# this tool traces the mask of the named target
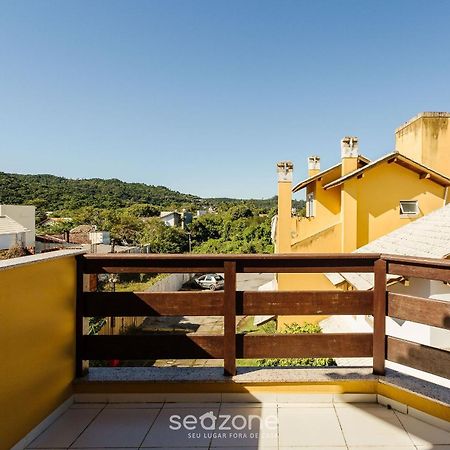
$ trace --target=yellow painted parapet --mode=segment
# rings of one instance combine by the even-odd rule
[[[292,182],[293,164],[287,161],[277,163],[278,185],[278,214],[276,238],[276,244],[275,253],[288,253],[291,251],[292,201]]]
[[[75,311],[76,289],[76,263],[74,252],[50,252],[48,256],[38,255],[0,262],[0,311],[2,318],[0,329],[1,361],[0,398],[0,409],[3,413],[0,423],[0,449],[9,449],[72,395],[72,383],[75,371]]]

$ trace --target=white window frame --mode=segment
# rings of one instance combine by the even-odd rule
[[[400,204],[400,215],[404,217],[408,217],[417,215],[419,212],[419,208],[418,201],[416,200],[401,200],[399,206]],[[415,206],[414,211],[411,211],[407,209],[405,211],[405,207],[408,203],[408,206],[414,205]]]
[[[315,217],[315,204],[314,193],[312,192],[306,195],[306,217],[309,218]]]

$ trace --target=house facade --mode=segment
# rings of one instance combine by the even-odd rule
[[[276,234],[276,253],[294,253],[351,252],[379,238],[444,206],[448,201],[448,192],[450,184],[450,136],[449,127],[450,113],[421,113],[395,130],[395,150],[371,161],[360,153],[358,138],[349,135],[341,140],[341,159],[339,163],[325,170],[320,168],[320,157],[314,155],[308,159],[308,177],[296,185],[292,184],[293,166],[291,162],[278,164],[278,218]],[[278,290],[305,289],[326,290],[335,288],[328,278],[320,274],[278,274]],[[301,191],[305,193],[306,205],[306,217],[292,216],[292,194]]]
[[[15,245],[27,248],[31,251],[34,251],[35,243],[35,207],[26,205],[0,205],[0,249],[8,249]]]

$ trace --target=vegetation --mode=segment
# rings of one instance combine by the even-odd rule
[[[336,366],[336,362],[331,358],[272,358],[270,359],[262,359],[258,361],[258,366],[269,367],[301,366],[311,366],[315,367],[330,366]],[[291,334],[314,333],[319,333],[323,331],[320,326],[316,324],[307,323],[303,325],[299,325],[298,323],[293,323],[289,325],[286,325],[282,333]]]
[[[331,358],[271,358],[269,359],[247,359],[238,361],[240,366],[280,367],[299,366],[310,366],[314,367],[335,366],[336,362]],[[242,333],[257,334],[273,334],[277,333],[276,320],[271,320],[259,326],[253,325],[253,316],[249,316],[242,321],[238,326],[238,332]],[[281,332],[287,334],[316,333],[322,332],[321,328],[318,324],[307,323],[303,325],[296,323],[288,324]]]
[[[30,255],[30,252],[26,249],[18,245],[13,245],[10,249],[6,250],[0,250],[0,260],[10,259],[13,258]]]

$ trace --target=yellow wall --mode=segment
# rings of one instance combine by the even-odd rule
[[[290,252],[299,253],[312,253],[351,252],[386,234],[439,208],[444,206],[445,188],[428,179],[421,179],[419,174],[395,163],[387,161],[364,172],[363,177],[349,179],[339,186],[326,190],[322,187],[330,180],[317,180],[306,192],[315,192],[315,218],[292,218],[289,226],[286,226],[278,232],[286,237],[291,236]],[[323,274],[278,274],[278,290],[331,290],[335,288]],[[413,216],[400,216],[400,200],[418,200],[420,214]],[[306,317],[280,316],[277,321],[280,329],[285,323],[311,321],[315,318]]]
[[[328,228],[332,225],[340,221],[340,194],[339,190],[331,190],[325,191],[322,186],[337,178],[340,174],[340,169],[339,167],[326,174],[323,178],[308,186],[307,190],[307,194],[313,192],[315,203],[314,207],[315,211],[315,216],[310,218],[295,218],[292,227],[294,234],[294,242],[299,242],[316,234]]]
[[[292,204],[292,183],[285,181],[278,181],[278,215],[276,239],[276,253],[289,253],[291,244]]]
[[[448,114],[432,113],[425,113],[413,119],[404,126],[396,130],[396,150],[405,155],[450,177],[450,131]]]
[[[5,318],[0,328],[1,361],[0,406],[2,413],[0,423],[0,449],[8,449],[22,438],[44,419],[72,394],[72,382],[75,370],[75,310],[76,288],[76,264],[74,255],[41,261],[25,265],[0,269],[0,301],[1,315]]]
[[[402,226],[428,214],[433,211],[444,206],[445,188],[428,179],[420,179],[418,174],[395,163],[384,163],[370,170],[366,171],[363,178],[349,180],[346,184],[351,183],[352,188],[357,194],[357,221],[358,225],[357,236],[357,248],[362,246]],[[407,217],[401,217],[399,204],[400,200],[418,200],[419,210],[419,215]]]

